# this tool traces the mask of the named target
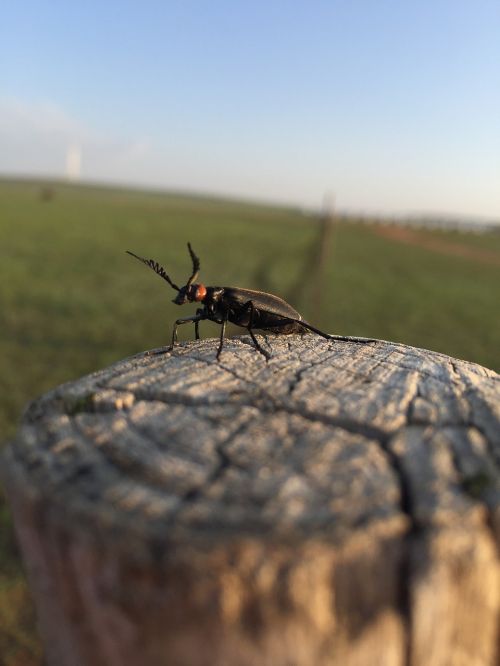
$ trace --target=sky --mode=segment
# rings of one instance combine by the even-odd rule
[[[22,1],[3,5],[0,20],[0,174],[38,175],[200,192],[319,208],[326,193],[334,196],[338,209],[379,214],[434,213],[500,219],[500,2],[496,0],[324,0],[231,0],[67,2]]]

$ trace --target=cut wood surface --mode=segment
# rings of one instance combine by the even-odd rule
[[[3,473],[38,613],[50,666],[491,666],[499,663],[500,543],[500,376],[490,370],[437,353],[382,341],[360,344],[305,336],[260,337],[273,353],[269,363],[253,349],[249,336],[228,340],[219,363],[215,358],[218,340],[191,341],[164,355],[141,354],[50,392],[28,407],[17,435],[4,456]]]

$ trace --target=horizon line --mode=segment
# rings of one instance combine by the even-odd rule
[[[62,175],[19,172],[8,172],[0,171],[0,181],[20,181],[38,183],[49,183],[72,187],[96,187],[104,189],[115,189],[157,194],[173,195],[231,203],[238,203],[245,205],[290,210],[307,215],[316,215],[330,211],[340,216],[373,220],[398,220],[419,221],[432,220],[446,222],[464,223],[474,225],[500,226],[500,219],[493,216],[464,214],[452,212],[420,211],[416,209],[393,212],[367,209],[339,208],[335,206],[325,205],[325,194],[321,203],[315,206],[279,199],[268,199],[211,190],[193,189],[188,187],[147,184],[109,179],[93,179],[84,177],[72,178]],[[333,196],[334,203],[337,197]]]

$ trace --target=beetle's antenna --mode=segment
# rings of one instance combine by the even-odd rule
[[[137,259],[149,267],[170,284],[175,290],[180,291],[180,288],[175,284],[172,281],[165,271],[163,267],[155,261],[151,259],[147,260],[137,255],[132,252],[127,250],[126,252],[130,255]]]
[[[193,272],[188,281],[186,286],[190,286],[194,282],[198,276],[200,268],[200,261],[194,252],[192,248],[190,243],[188,241],[188,249],[192,260],[193,266]]]

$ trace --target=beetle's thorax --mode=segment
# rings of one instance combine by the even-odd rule
[[[215,287],[208,286],[206,289],[206,294],[202,302],[205,305],[217,305],[221,300],[223,296],[224,292],[224,288],[215,286]]]

